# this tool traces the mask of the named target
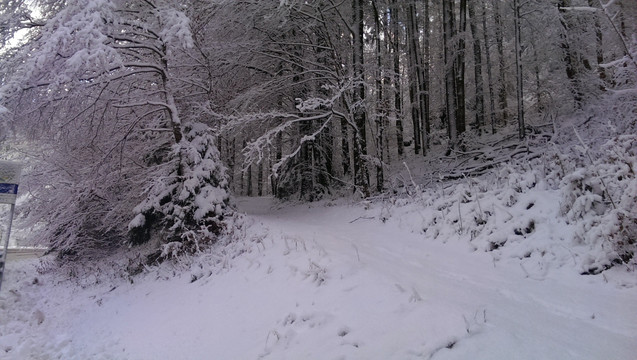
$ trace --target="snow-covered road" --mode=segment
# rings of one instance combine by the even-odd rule
[[[620,286],[613,276],[624,276],[622,268],[609,271],[607,276],[580,276],[573,268],[557,267],[539,277],[523,267],[519,259],[496,259],[491,252],[478,251],[467,241],[451,238],[432,240],[425,233],[413,231],[413,220],[398,210],[385,222],[379,221],[383,206],[335,204],[285,206],[277,209],[270,199],[239,199],[240,208],[250,213],[244,254],[224,257],[213,266],[205,257],[190,264],[184,274],[175,276],[165,268],[152,270],[131,282],[116,280],[99,282],[84,280],[85,289],[52,275],[38,276],[29,265],[9,265],[10,285],[0,295],[0,348],[4,359],[111,359],[383,359],[605,359],[632,360],[637,352],[637,287]]]
[[[495,262],[489,254],[476,252],[466,243],[449,239],[444,244],[401,229],[401,219],[391,219],[385,224],[378,221],[378,209],[366,210],[360,207],[321,207],[305,210],[306,205],[273,212],[257,211],[256,217],[274,234],[300,239],[318,249],[316,259],[326,271],[326,281],[344,284],[336,291],[324,287],[325,304],[339,303],[339,308],[333,317],[352,321],[352,334],[366,340],[365,345],[351,353],[352,358],[371,359],[396,359],[421,358],[457,359],[631,359],[637,351],[637,300],[635,289],[619,290],[613,285],[604,283],[603,277],[584,277],[570,271],[557,271],[541,280],[533,280],[518,262]],[[311,346],[311,336],[295,345],[300,349]],[[246,208],[259,209],[252,199],[252,205]]]

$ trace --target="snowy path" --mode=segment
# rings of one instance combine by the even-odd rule
[[[472,253],[469,247],[452,239],[446,244],[429,241],[424,236],[402,231],[395,224],[366,219],[377,214],[358,208],[334,208],[325,207],[306,211],[296,208],[256,215],[273,233],[279,232],[313,244],[319,249],[329,282],[340,283],[340,293],[325,289],[325,304],[339,303],[338,312],[334,316],[357,324],[352,330],[352,337],[366,339],[358,352],[351,352],[353,358],[378,359],[436,358],[441,359],[631,359],[637,352],[637,299],[635,291],[619,292],[610,285],[602,285],[598,279],[576,275],[540,281],[529,279],[523,269],[513,264],[496,264],[488,254]],[[298,344],[301,349],[311,344]]]
[[[249,211],[254,222],[247,235],[252,239],[250,250],[237,258],[223,260],[224,267],[195,263],[182,277],[152,271],[131,284],[123,281],[93,285],[81,290],[68,282],[52,283],[52,277],[33,285],[34,272],[25,266],[10,269],[11,286],[0,297],[0,349],[6,359],[292,359],[379,359],[562,359],[634,359],[637,349],[637,287],[621,288],[599,276],[580,276],[571,269],[553,269],[540,281],[528,276],[518,260],[494,261],[490,253],[476,252],[466,242],[449,239],[445,244],[411,232],[398,214],[385,223],[377,220],[379,210],[347,205],[310,207],[306,204],[274,210],[269,199],[240,199],[241,208]]]

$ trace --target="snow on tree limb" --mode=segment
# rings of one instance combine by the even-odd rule
[[[172,183],[179,193],[162,193],[155,196],[174,196],[181,210],[193,205],[192,219],[203,224],[210,214],[219,214],[225,207],[227,181],[212,137],[202,125],[183,124],[182,109],[175,99],[176,92],[198,82],[195,74],[181,84],[174,83],[176,69],[172,65],[193,43],[188,16],[167,1],[79,0],[65,4],[51,15],[41,30],[41,36],[31,44],[32,51],[1,91],[3,105],[13,112],[13,121],[21,131],[37,141],[32,149],[34,162],[40,158],[39,168],[49,175],[45,178],[33,177],[33,203],[28,211],[33,222],[46,221],[42,237],[54,249],[82,253],[119,246],[131,230],[152,223],[132,210],[142,201],[145,189],[156,181]],[[192,135],[182,144],[183,126],[201,135]],[[201,225],[184,220],[182,229]],[[172,228],[175,223],[163,223]],[[208,235],[216,232],[209,228]]]
[[[569,6],[565,7],[559,7],[560,10],[569,11],[578,11],[597,12],[601,10],[599,9],[594,7],[584,6]]]

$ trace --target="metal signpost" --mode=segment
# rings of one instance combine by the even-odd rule
[[[0,161],[0,204],[10,204],[11,208],[10,209],[9,222],[5,239],[4,246],[0,254],[0,290],[1,288],[9,242],[12,223],[17,195],[19,180],[22,168],[22,164],[9,161]]]

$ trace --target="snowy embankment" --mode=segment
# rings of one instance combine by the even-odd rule
[[[3,359],[475,359],[633,359],[637,351],[637,276],[634,268],[619,265],[598,275],[581,276],[581,255],[591,251],[572,245],[576,226],[567,224],[559,209],[556,191],[536,188],[517,194],[515,204],[506,205],[507,190],[487,192],[481,200],[458,197],[462,189],[457,188],[448,196],[428,197],[426,192],[411,199],[358,204],[328,203],[277,207],[270,199],[239,199],[240,208],[250,212],[240,241],[174,265],[163,264],[131,279],[109,276],[107,271],[83,274],[57,274],[46,271],[47,262],[10,262],[0,297],[0,351]],[[482,221],[474,216],[483,212],[490,216]]]

